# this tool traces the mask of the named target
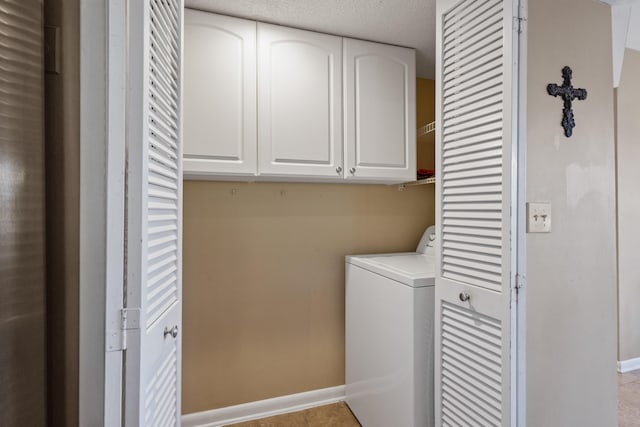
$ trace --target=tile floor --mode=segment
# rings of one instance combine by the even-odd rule
[[[228,427],[322,427],[326,426],[343,427],[359,427],[361,426],[343,401],[335,404],[318,407],[296,412],[233,425]],[[640,369],[623,374],[618,374],[618,411],[619,427],[640,427]]]
[[[618,415],[619,427],[640,427],[640,370],[636,370],[628,373],[618,374]]]
[[[347,406],[344,402],[339,402],[334,404],[312,408],[302,411],[241,423],[230,425],[225,427],[328,427],[360,427],[360,425]]]

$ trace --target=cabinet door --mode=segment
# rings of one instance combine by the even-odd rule
[[[344,39],[346,128],[345,173],[346,180],[379,180],[387,182],[396,182],[416,180],[416,173],[415,52],[410,49],[351,39]]]
[[[259,58],[258,69],[259,135],[259,171],[261,175],[282,176],[310,176],[342,178],[342,40],[338,37],[265,24],[258,24],[258,50]]]
[[[184,72],[184,172],[187,177],[201,177],[220,175],[255,175],[257,170],[256,67],[256,22],[249,21],[187,9],[185,13]]]

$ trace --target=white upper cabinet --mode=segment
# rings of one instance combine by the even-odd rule
[[[416,180],[416,167],[415,52],[411,49],[344,38],[345,84],[345,178],[351,180],[397,182]]]
[[[185,13],[184,46],[184,174],[192,178],[212,176],[255,176],[257,172],[256,61],[256,22],[244,20],[187,9]]]
[[[258,111],[259,175],[313,177],[342,179],[342,138],[342,38],[306,31],[259,23],[258,28]]]
[[[206,179],[316,181],[337,181],[393,183],[416,180],[415,54],[412,49],[350,39],[186,9],[184,33],[184,149],[183,164],[185,178]]]

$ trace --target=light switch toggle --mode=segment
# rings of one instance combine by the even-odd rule
[[[549,203],[532,202],[527,204],[527,233],[551,233],[551,204]]]

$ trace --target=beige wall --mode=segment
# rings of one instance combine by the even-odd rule
[[[47,248],[47,318],[48,340],[48,426],[74,427],[78,424],[78,307],[79,184],[79,0],[45,0],[45,24],[61,28],[60,74],[47,74],[45,80],[46,136]]]
[[[405,251],[413,251],[424,229],[434,221],[434,186],[411,187],[399,192],[397,186],[330,184],[230,183],[187,181],[184,188],[183,365],[183,414],[316,389],[344,384],[344,256],[348,254]]]
[[[640,265],[638,259],[640,236],[640,72],[640,51],[626,49],[620,85],[617,91],[617,121],[617,172],[618,194],[618,244],[619,286],[618,290],[619,306],[619,338],[618,359],[623,361],[640,357],[640,285]]]
[[[416,102],[417,118],[416,123],[418,128],[435,120],[435,81],[433,80],[418,78],[416,88]],[[418,168],[433,170],[435,169],[435,131],[417,138],[417,162]]]
[[[413,251],[425,228],[434,223],[434,189],[432,185],[409,187],[400,192],[397,186],[338,184],[236,183],[185,181],[184,191],[183,316],[183,414],[344,384],[344,255],[363,253]],[[417,79],[417,121],[418,127],[435,119],[434,80]],[[428,136],[418,141],[418,167],[433,169],[434,140]]]
[[[538,0],[529,2],[528,61],[527,201],[552,202],[552,234],[527,234],[527,398],[529,427],[567,426],[598,427],[617,425],[616,402],[616,264],[613,105],[610,8],[594,1],[574,0]],[[572,138],[565,138],[561,127],[562,101],[546,94],[546,85],[550,82],[561,83],[561,68],[566,65],[572,66],[574,85],[588,89],[588,100],[574,102],[577,127]]]

